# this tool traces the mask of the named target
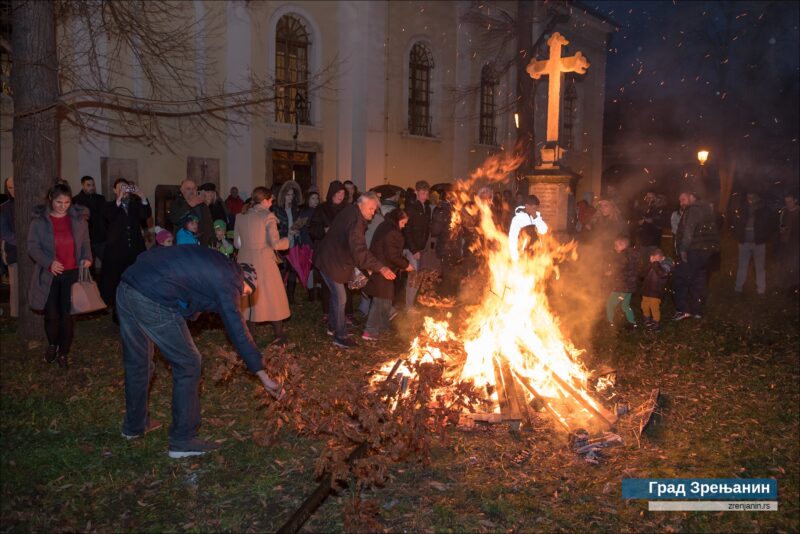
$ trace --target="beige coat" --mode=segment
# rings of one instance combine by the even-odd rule
[[[253,264],[257,274],[257,289],[251,296],[243,298],[241,308],[245,319],[252,322],[279,321],[289,317],[290,311],[285,288],[276,261],[276,250],[286,250],[289,246],[288,238],[279,239],[278,222],[276,216],[260,205],[256,205],[245,213],[237,216],[235,228],[234,243],[239,250],[237,262]]]

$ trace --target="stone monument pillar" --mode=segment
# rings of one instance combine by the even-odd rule
[[[570,42],[558,32],[554,32],[547,41],[549,48],[549,58],[545,60],[532,59],[526,70],[534,80],[548,75],[548,103],[546,144],[541,151],[542,163],[534,169],[534,173],[526,177],[529,184],[529,194],[535,194],[541,201],[540,209],[543,219],[557,236],[562,238],[566,237],[568,222],[569,198],[570,192],[574,192],[576,184],[580,176],[559,165],[566,151],[558,145],[559,119],[561,104],[561,83],[564,73],[569,72],[584,74],[589,66],[589,62],[580,51],[573,56],[561,57],[562,47]]]

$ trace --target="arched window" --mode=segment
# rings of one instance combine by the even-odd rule
[[[276,32],[275,85],[276,89],[275,112],[275,118],[276,122],[293,123],[299,119],[299,124],[310,124],[309,102],[308,95],[308,66],[309,48],[311,44],[308,31],[300,19],[292,15],[285,15],[278,21]]]
[[[480,108],[479,141],[481,144],[492,145],[496,145],[495,110],[495,91],[497,84],[495,73],[491,65],[486,65],[482,68],[481,75],[480,98]]]
[[[565,84],[562,115],[563,119],[560,134],[561,144],[563,148],[571,149],[575,147],[575,132],[577,120],[577,110],[578,94],[576,85],[577,75],[569,73],[565,76],[564,80]]]
[[[431,72],[434,66],[432,54],[423,43],[417,42],[411,50],[409,61],[409,104],[408,108],[409,118],[409,133],[413,135],[431,136],[432,121],[431,108]]]

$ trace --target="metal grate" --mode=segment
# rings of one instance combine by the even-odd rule
[[[434,66],[433,58],[428,48],[422,43],[416,43],[411,50],[409,64],[409,133],[422,136],[431,136],[432,127],[431,104],[431,72]]]
[[[310,116],[308,102],[308,52],[311,45],[308,32],[305,26],[297,17],[290,15],[284,15],[278,22],[276,34],[275,111],[275,118],[276,122],[291,123],[296,122],[296,104],[299,95],[306,104],[305,108],[300,107],[299,124],[310,124]]]

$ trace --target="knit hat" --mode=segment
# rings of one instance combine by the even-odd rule
[[[160,230],[160,231],[156,233],[156,240],[158,244],[163,246],[167,239],[172,239],[172,233],[167,230],[163,229]]]
[[[224,233],[227,229],[227,225],[222,219],[218,219],[213,222],[213,226],[214,230],[221,229]]]
[[[257,274],[252,264],[246,263],[240,263],[239,265],[242,271],[243,277],[243,281],[250,287],[252,291],[255,291],[257,286]]]
[[[180,226],[183,227],[187,224],[190,220],[199,221],[199,217],[190,211],[189,211],[182,215],[179,221]]]
[[[215,183],[207,182],[203,184],[199,187],[200,192],[201,191],[211,191],[216,192],[216,187]]]

